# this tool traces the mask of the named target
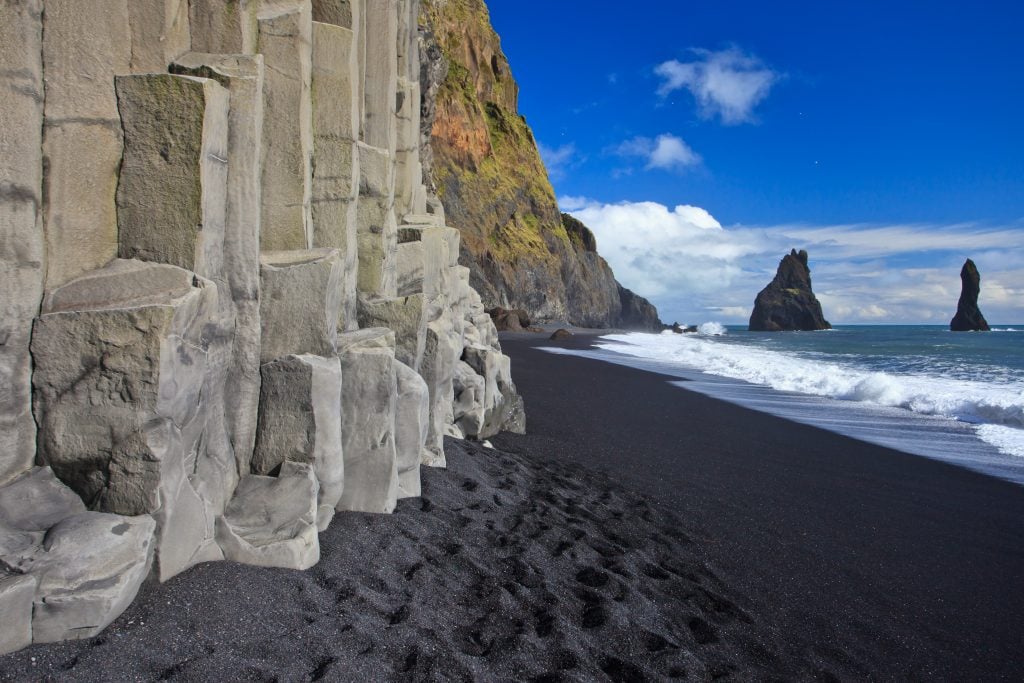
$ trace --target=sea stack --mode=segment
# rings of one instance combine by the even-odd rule
[[[950,324],[951,331],[990,331],[989,326],[978,306],[978,299],[980,291],[980,274],[974,262],[968,258],[961,270],[960,276],[962,283],[962,288],[956,313]]]
[[[831,329],[830,323],[824,318],[820,303],[812,291],[807,253],[804,249],[798,252],[794,249],[781,260],[775,277],[757,296],[749,324],[749,331],[809,331]]]

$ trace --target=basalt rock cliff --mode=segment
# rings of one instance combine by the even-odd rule
[[[951,331],[989,331],[990,327],[978,306],[978,300],[980,292],[980,274],[972,259],[967,259],[960,273],[962,288],[958,303],[957,311],[950,324]]]
[[[798,252],[794,249],[781,260],[775,278],[757,295],[749,323],[750,331],[807,331],[831,329],[830,323],[824,318],[820,304],[812,291],[807,251],[802,250]]]
[[[518,112],[518,89],[483,0],[423,0],[421,20],[421,87],[424,92],[437,92],[436,105],[423,113],[424,138],[430,138],[431,153],[423,156],[428,185],[437,191],[449,223],[462,231],[460,262],[470,268],[470,281],[488,308],[525,309],[534,320],[564,320],[580,326],[661,329],[655,309],[649,302],[619,285],[606,261],[599,256],[593,235],[581,222],[560,213],[553,190],[529,126]]]
[[[432,91],[421,98],[417,0],[7,0],[0,7],[0,255],[0,653],[37,643],[92,636],[121,614],[149,575],[162,582],[200,562],[222,560],[301,569],[319,561],[318,533],[343,511],[390,513],[399,498],[420,495],[420,465],[444,466],[443,436],[483,438],[502,429],[523,431],[525,417],[493,324],[460,259],[460,232],[446,225],[443,208],[422,182],[420,114],[432,108]]]

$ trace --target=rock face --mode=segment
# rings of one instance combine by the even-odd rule
[[[774,279],[757,296],[749,324],[750,331],[809,331],[831,329],[830,323],[824,318],[820,304],[812,291],[807,251],[802,250],[798,252],[794,249],[782,259]]]
[[[420,495],[420,466],[442,466],[444,435],[477,439],[526,426],[524,413],[496,329],[459,258],[461,237],[423,181],[421,116],[433,111],[436,89],[420,89],[419,0],[169,0],[165,3],[98,0],[89,12],[70,0],[0,1],[0,81],[10,92],[0,103],[0,451],[0,654],[34,643],[95,635],[122,612],[148,577],[164,581],[198,563],[219,560],[301,569],[319,561],[318,535],[340,511],[390,512],[399,497]]]
[[[978,299],[980,292],[980,275],[975,264],[971,259],[967,259],[960,273],[962,288],[958,303],[957,311],[950,323],[950,331],[990,331],[989,325],[978,307]]]
[[[619,285],[618,290],[621,307],[621,313],[617,326],[627,329],[635,329],[651,331],[656,331],[662,329],[663,325],[654,306],[646,299]]]
[[[462,231],[462,261],[470,270],[470,281],[487,308],[524,309],[533,320],[565,320],[584,327],[631,327],[655,329],[647,316],[624,315],[617,282],[606,262],[597,253],[593,235],[578,221],[560,214],[555,196],[529,126],[518,112],[518,89],[483,0],[423,0],[420,90],[437,93],[435,106],[425,107],[422,118],[423,136],[432,142],[427,172],[442,201],[448,221]]]

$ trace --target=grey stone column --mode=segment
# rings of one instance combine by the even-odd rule
[[[0,75],[0,86],[5,94],[0,101],[0,222],[0,382],[0,485],[31,467],[35,452],[35,427],[31,410],[31,361],[29,350],[32,320],[38,312],[42,296],[45,250],[41,213],[43,88],[41,55],[42,45],[42,0],[17,0],[0,4]]]

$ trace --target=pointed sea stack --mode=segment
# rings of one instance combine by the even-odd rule
[[[980,291],[980,274],[973,261],[968,258],[962,268],[960,275],[962,283],[962,288],[956,313],[950,324],[951,331],[989,331],[990,327],[978,307],[978,299]]]
[[[774,279],[757,296],[749,324],[749,331],[809,331],[831,329],[830,323],[824,318],[820,303],[812,292],[807,252],[803,249],[798,252],[794,249],[782,259]]]

